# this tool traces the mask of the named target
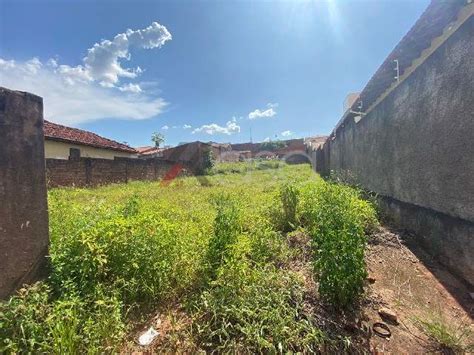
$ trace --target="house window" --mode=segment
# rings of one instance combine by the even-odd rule
[[[80,158],[80,149],[76,148],[70,148],[69,153],[69,159],[72,160],[76,160]]]

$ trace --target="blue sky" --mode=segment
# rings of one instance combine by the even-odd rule
[[[86,129],[133,146],[149,145],[152,132],[159,131],[165,134],[167,144],[196,140],[226,142],[249,142],[251,129],[253,140],[300,137],[329,133],[342,114],[343,101],[348,93],[361,90],[384,59],[421,14],[428,4],[428,0],[412,0],[251,1],[50,1],[0,0],[0,85],[15,89],[30,91],[44,97],[46,118],[55,122]]]

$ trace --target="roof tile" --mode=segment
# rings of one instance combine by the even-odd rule
[[[133,148],[126,145],[100,136],[94,133],[76,128],[73,128],[57,124],[44,120],[44,132],[45,138],[60,141],[90,146],[98,148],[127,152],[132,153],[138,152]]]

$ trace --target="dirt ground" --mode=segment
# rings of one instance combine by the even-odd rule
[[[309,238],[301,233],[293,233],[287,237],[289,245],[297,250],[289,265],[282,266],[300,274],[305,284],[305,312],[314,316],[319,326],[330,334],[336,334],[341,338],[351,339],[347,347],[348,352],[380,354],[449,353],[425,333],[420,321],[438,320],[451,328],[458,330],[470,330],[472,336],[464,342],[472,344],[474,331],[474,301],[465,285],[453,276],[421,250],[407,245],[411,238],[409,234],[392,230],[386,227],[381,227],[370,237],[366,257],[368,273],[365,296],[352,312],[343,314],[322,303],[317,295],[317,284],[312,276],[311,255]],[[182,352],[193,352],[193,344],[189,344],[188,331],[190,319],[177,303],[164,310],[146,323],[159,330],[160,334],[150,347],[144,348],[132,343],[145,328],[135,330],[123,352],[139,354]],[[375,327],[380,331],[389,330],[390,336],[384,337],[373,330],[376,323],[383,323],[387,328],[383,329]],[[396,317],[396,321],[381,317],[379,312],[381,308],[387,309]],[[323,352],[334,353],[333,348]]]
[[[394,312],[398,319],[398,325],[387,323],[392,334],[390,338],[385,339],[375,335],[370,338],[371,350],[376,353],[417,353],[437,351],[441,351],[435,342],[426,335],[419,324],[419,320],[429,321],[434,319],[441,321],[451,328],[459,330],[468,329],[474,330],[473,320],[474,314],[474,301],[465,285],[448,272],[419,248],[415,247],[408,248],[406,244],[412,236],[382,227],[370,238],[367,256],[367,262],[369,278],[373,283],[368,287],[368,297],[369,303],[364,310],[369,319],[370,324],[381,320],[378,312],[381,306],[388,308]]]

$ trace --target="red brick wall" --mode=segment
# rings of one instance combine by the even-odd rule
[[[86,158],[81,158],[77,160],[46,159],[46,174],[48,187],[69,186],[79,186],[77,187],[105,185],[112,183],[125,183],[131,180],[157,180],[161,179],[174,163],[156,158],[150,159],[139,159],[117,158],[114,160]]]

